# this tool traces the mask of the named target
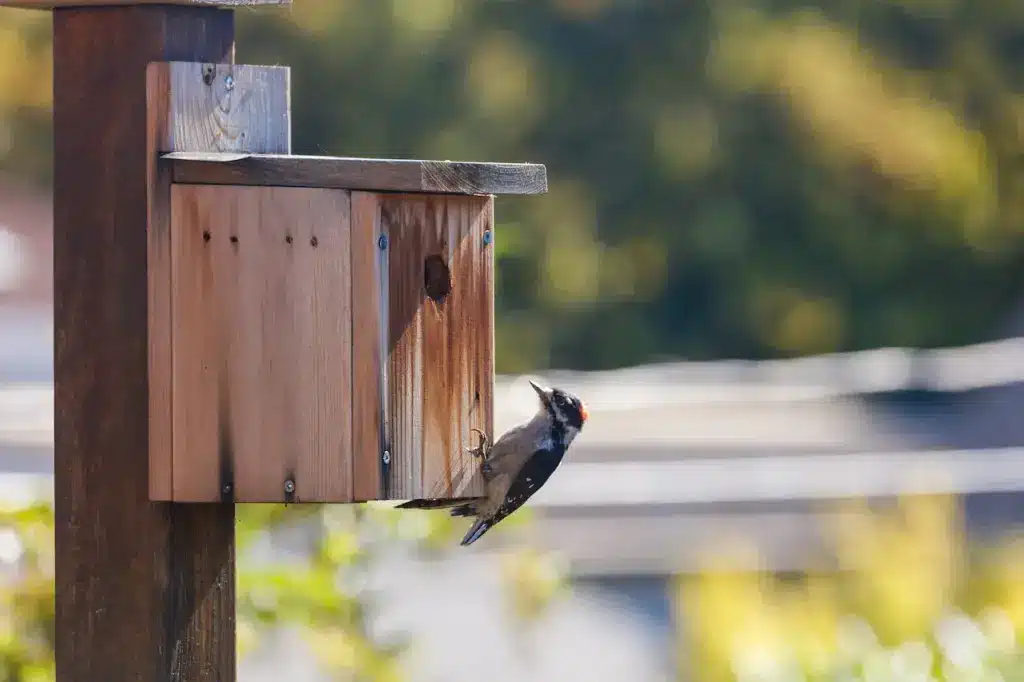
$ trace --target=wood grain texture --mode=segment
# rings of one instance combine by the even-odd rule
[[[241,8],[274,5],[283,6],[290,5],[292,0],[0,0],[0,7],[6,7],[30,9],[89,8],[96,8],[110,6],[124,6],[169,5],[190,6],[208,8]]]
[[[351,244],[353,346],[353,393],[352,400],[353,422],[353,490],[355,502],[379,499],[381,492],[381,456],[383,451],[382,392],[382,356],[386,354],[386,337],[382,336],[382,282],[382,260],[387,254],[379,248],[380,226],[380,207],[376,193],[352,192]]]
[[[493,198],[420,195],[378,195],[380,231],[388,236],[387,318],[388,342],[385,441],[391,452],[390,471],[380,494],[387,499],[458,497],[482,493],[482,481],[466,448],[478,445],[471,427],[493,434],[493,249],[483,237],[493,226]]]
[[[546,169],[543,165],[533,164],[437,161],[260,154],[174,153],[164,156],[173,163],[174,182],[200,184],[260,185],[315,187],[379,191],[443,193],[478,195],[520,195],[541,194],[547,191]]]
[[[233,499],[238,502],[347,502],[352,500],[352,335],[350,215],[350,193],[340,190],[174,185],[172,190],[173,338],[174,501],[199,502]],[[294,491],[286,491],[286,481],[293,481]]]
[[[290,151],[290,122],[288,70],[284,68],[242,66],[225,63],[178,62],[153,62],[146,69],[148,147],[152,157],[148,165],[150,204],[148,239],[149,317],[150,498],[165,501],[173,500],[173,475],[171,349],[173,330],[170,305],[171,278],[170,191],[171,168],[165,163],[158,163],[158,152],[232,148],[242,151],[285,153]],[[228,75],[233,79],[231,88],[226,87]]]
[[[162,126],[158,143],[160,152],[193,152],[202,151],[289,154],[291,150],[290,103],[290,68],[277,66],[255,66],[224,63],[171,62],[150,64],[148,80],[166,90],[154,92],[151,105],[167,108],[161,117]]]
[[[233,56],[233,16],[230,12],[184,7],[57,9],[54,14],[54,358],[55,590],[56,671],[58,680],[230,682],[236,678],[234,513],[232,505],[177,506],[148,500],[149,364],[148,201],[155,179],[145,89],[146,64],[155,61],[230,61]]]
[[[167,126],[169,86],[167,70],[148,68],[147,73],[147,184],[148,206],[147,238],[148,330],[149,476],[149,498],[155,501],[169,501],[173,498],[172,446],[171,353],[172,327],[170,302],[171,290],[171,262],[170,209],[171,174],[166,164],[159,163],[159,142]]]

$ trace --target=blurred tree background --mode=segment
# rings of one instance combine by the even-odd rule
[[[652,0],[294,0],[292,8],[238,12],[238,61],[292,66],[295,153],[542,162],[549,168],[549,195],[502,199],[498,212],[498,370],[505,373],[555,367],[595,369],[668,358],[773,357],[890,345],[937,346],[991,339],[1024,293],[1022,230],[1024,223],[1024,4],[1013,0],[818,0],[717,0],[660,3]],[[50,177],[49,104],[49,17],[8,9],[0,14],[0,167],[47,182]]]
[[[550,193],[542,197],[502,198],[497,211],[497,371],[511,373],[551,367],[597,369],[670,358],[774,357],[892,345],[931,346],[970,343],[994,337],[1024,294],[1024,4],[1017,0],[706,0],[699,2],[644,0],[293,0],[292,8],[238,11],[238,61],[292,66],[293,141],[295,153],[538,162],[548,165]],[[924,679],[916,674],[930,668],[937,679],[1019,679],[1019,651],[1004,644],[1005,621],[1024,632],[1024,581],[1019,543],[990,563],[962,566],[949,506],[927,503],[854,530],[840,529],[849,566],[842,576],[815,577],[798,586],[716,570],[681,584],[706,629],[688,633],[686,645],[706,648],[699,679]],[[454,531],[445,515],[418,515],[404,527],[397,513],[372,508],[294,509],[249,506],[239,512],[242,549],[276,526],[313,514],[323,530],[310,563],[300,569],[240,567],[239,632],[242,650],[258,641],[259,626],[295,620],[306,625],[326,660],[348,679],[399,680],[401,643],[372,642],[365,633],[363,598],[335,578],[372,560],[374,535],[408,536],[428,549],[452,544]],[[0,512],[0,559],[20,566],[0,589],[0,680],[52,680],[52,509],[43,505]],[[52,181],[50,19],[47,13],[0,9],[0,169],[47,185]],[[977,646],[999,675],[959,676],[935,630],[955,607],[976,616],[988,644]],[[510,559],[509,580],[520,613],[533,614],[558,591],[541,558],[526,553]]]

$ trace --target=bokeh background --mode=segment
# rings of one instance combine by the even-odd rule
[[[1024,679],[1024,546],[1016,530],[1024,514],[1024,2],[1013,0],[295,0],[290,9],[238,11],[238,62],[291,65],[294,153],[545,163],[551,190],[542,197],[502,197],[497,204],[497,427],[506,427],[535,409],[525,373],[579,392],[593,418],[556,476],[529,506],[468,550],[456,546],[465,528],[442,513],[398,512],[385,506],[239,508],[239,680],[425,682],[466,680],[768,682],[827,680],[1002,682]],[[0,681],[53,680],[51,28],[48,14],[0,8]]]

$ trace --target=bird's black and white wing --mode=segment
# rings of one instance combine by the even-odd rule
[[[497,510],[492,514],[479,518],[467,532],[461,543],[462,546],[472,544],[491,528],[517,510],[545,484],[558,466],[562,458],[561,454],[551,449],[541,449],[533,452],[514,478]]]

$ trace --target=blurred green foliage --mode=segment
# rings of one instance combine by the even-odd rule
[[[724,555],[709,557],[705,570],[694,577],[679,577],[678,606],[687,628],[680,635],[682,655],[681,677],[695,682],[896,681],[990,682],[1024,679],[1024,544],[1015,540],[995,546],[965,545],[959,503],[951,497],[906,497],[894,509],[870,510],[862,502],[850,503],[829,529],[839,561],[838,571],[797,576],[776,576],[740,570]],[[757,552],[740,544],[738,551]]]
[[[279,625],[299,626],[323,665],[338,674],[338,678],[379,682],[399,682],[404,679],[403,655],[412,643],[411,634],[391,642],[370,638],[366,617],[375,597],[360,587],[373,569],[374,552],[384,543],[410,543],[421,555],[439,557],[458,549],[457,541],[465,531],[445,510],[429,512],[403,512],[386,503],[359,505],[242,505],[238,507],[238,610],[240,654],[258,645],[267,628]],[[527,548],[514,548],[502,555],[501,568],[512,617],[517,623],[528,626],[562,590],[565,575],[547,554]],[[297,562],[256,566],[244,556],[253,541],[277,530],[302,523],[311,524],[318,530],[310,557]],[[500,530],[504,534],[519,524],[515,522]]]
[[[737,570],[728,558],[750,548],[723,543],[721,556],[709,556],[703,572],[678,580],[678,606],[685,625],[680,631],[681,676],[694,682],[901,681],[994,682],[1024,679],[1024,543],[1019,538],[993,545],[965,544],[958,501],[952,497],[909,497],[890,508],[871,508],[855,500],[826,517],[837,520],[829,529],[839,570],[780,576]],[[258,646],[266,627],[295,624],[304,631],[324,667],[343,679],[397,682],[405,678],[402,662],[409,639],[382,642],[369,637],[366,614],[373,608],[373,597],[360,588],[358,574],[372,569],[374,553],[383,543],[408,542],[436,555],[451,547],[459,534],[442,513],[410,513],[372,504],[328,506],[247,505],[239,507],[238,635],[241,655]],[[53,682],[53,515],[48,503],[0,508],[0,682]],[[564,577],[549,556],[529,550],[507,554],[502,563],[513,617],[527,624],[564,588]],[[308,523],[319,530],[308,561],[257,565],[245,556],[267,531]]]
[[[360,574],[370,570],[375,550],[383,543],[407,542],[429,554],[441,555],[455,547],[463,529],[454,526],[445,512],[402,512],[385,505],[266,505],[237,506],[237,624],[239,655],[251,652],[270,628],[281,625],[300,627],[325,670],[336,672],[337,678],[375,682],[398,682],[405,679],[401,658],[410,641],[383,642],[369,638],[366,614],[373,600],[359,589]],[[54,599],[53,510],[49,502],[0,507],[0,682],[54,682]],[[560,591],[564,584],[561,570],[545,555],[535,550],[513,550],[504,555],[502,566],[512,613],[519,622],[528,625]],[[284,563],[253,562],[248,551],[270,533],[303,525],[316,530],[309,555]]]
[[[238,12],[238,60],[292,66],[294,150],[298,153],[544,162],[549,168],[549,195],[500,199],[497,217],[497,369],[512,373],[546,367],[599,368],[674,357],[768,357],[899,344],[923,347],[989,339],[1022,296],[1024,201],[1024,61],[1024,4],[1010,0],[711,0],[667,3],[648,0],[552,0],[530,3],[483,0],[294,0],[292,7]],[[0,167],[49,180],[49,20],[45,14],[3,9],[0,13]]]
[[[6,505],[0,508],[0,682],[51,682],[54,678],[54,591],[53,512],[50,504],[38,503],[25,505]]]

